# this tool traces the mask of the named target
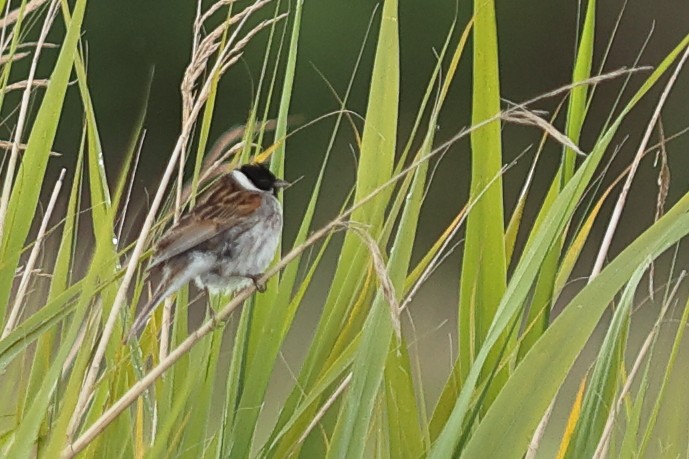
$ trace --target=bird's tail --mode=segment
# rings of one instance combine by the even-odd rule
[[[125,341],[128,341],[135,337],[145,326],[150,316],[157,306],[167,295],[165,295],[168,289],[162,288],[158,288],[151,299],[148,301],[140,311],[133,323]]]
[[[183,269],[183,265],[179,266],[173,265],[167,268],[164,272],[163,277],[153,296],[140,311],[134,322],[125,340],[128,341],[137,335],[144,327],[155,308],[159,304],[167,297],[173,294],[197,275],[198,273]]]

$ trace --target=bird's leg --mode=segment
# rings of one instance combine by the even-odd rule
[[[265,292],[266,291],[266,287],[264,283],[260,281],[261,277],[263,277],[263,273],[258,273],[260,274],[249,275],[245,276],[250,279],[251,279],[257,291],[261,293]]]

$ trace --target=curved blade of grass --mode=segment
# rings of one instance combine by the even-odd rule
[[[618,378],[624,370],[624,351],[626,347],[634,296],[642,276],[649,265],[644,264],[635,272],[625,288],[619,304],[614,313],[588,382],[580,417],[567,453],[567,457],[592,457],[596,449],[596,442],[592,440],[600,438],[607,419],[610,407],[615,405]]]
[[[314,397],[310,399],[298,400],[292,396],[286,401],[277,423],[262,450],[267,450],[266,456],[273,457],[280,457],[286,454],[284,450],[292,450],[310,421],[309,416],[314,412],[318,399],[336,379],[340,375],[346,371],[353,359],[354,349],[350,346],[337,355],[350,355],[348,362],[343,364],[339,358],[329,367],[331,372],[333,368],[340,368],[328,378],[326,386],[318,389],[314,388],[309,392]],[[325,252],[329,245],[333,234],[329,234],[325,240],[288,307],[288,315],[290,323],[302,301]],[[289,407],[291,416],[286,418],[287,411],[286,406],[287,402],[295,405]],[[287,330],[282,330],[285,335]]]
[[[384,377],[388,438],[388,451],[391,457],[417,457],[422,454],[424,445],[424,436],[418,423],[418,406],[415,394],[411,366],[405,340],[398,336],[397,342],[391,341],[393,329],[388,318],[388,328],[377,335],[376,346],[382,346],[387,342],[389,347],[387,358],[384,364],[384,373]],[[427,162],[422,162],[414,173],[411,188],[406,198],[406,202],[391,252],[388,268],[388,273],[398,299],[403,296],[405,282],[408,278],[408,272],[422,205],[425,197],[426,178],[429,166]],[[442,99],[431,116],[427,136],[417,156],[422,158],[431,151],[437,119]],[[387,303],[379,291],[376,301]],[[401,310],[392,313],[400,315]],[[375,395],[371,390],[369,397]],[[354,373],[354,381],[358,373]]]
[[[614,188],[614,183],[604,191],[591,210],[574,237],[560,263],[554,285],[554,298],[557,298],[564,287],[582,251],[602,207],[605,202]]]
[[[83,308],[76,313],[68,331],[63,338],[49,370],[44,376],[43,384],[40,389],[35,395],[30,406],[25,412],[14,436],[14,441],[6,453],[8,457],[30,457],[39,433],[39,428],[45,416],[64,364],[70,350],[77,337],[87,310]]]
[[[381,434],[381,438],[386,438],[387,453],[394,457],[416,457],[423,452],[423,436],[417,418],[418,409],[412,378],[412,371],[404,339],[398,339],[397,343],[391,341],[393,329],[389,325],[379,328],[372,326],[369,330],[374,336],[373,345],[379,347],[382,353],[384,347],[389,346],[385,362],[366,362],[368,374],[363,376],[373,385],[380,385],[378,378],[384,379],[386,410],[387,435]],[[404,198],[405,205],[400,221],[388,264],[388,275],[398,297],[402,295],[408,271],[422,204],[424,200],[426,188],[426,179],[429,165],[424,161],[409,178],[411,182],[409,193],[403,184],[397,192],[397,202]],[[415,158],[424,157],[430,153],[433,145],[438,117],[452,82],[472,24],[470,20],[459,41],[429,119],[426,136]],[[346,400],[351,396],[359,398],[364,406],[374,404],[378,391],[368,389],[367,393],[354,394],[354,386],[348,392]],[[439,56],[437,65],[427,91],[428,95],[437,76],[441,70],[440,65],[450,43],[451,34],[449,35]],[[374,301],[374,307],[391,307],[379,292]],[[396,213],[393,208],[388,216],[388,222],[396,221]],[[353,371],[353,384],[357,381],[359,373]],[[418,113],[421,117],[425,104],[425,99]]]
[[[528,192],[531,187],[536,167],[538,163],[546,135],[544,134],[540,145],[533,160],[528,174],[523,185],[518,199],[506,229],[505,234],[506,266],[510,265],[516,242],[526,203]]]
[[[593,57],[595,37],[596,0],[589,0],[587,7],[584,23],[573,72],[572,80],[573,84],[588,80],[591,76],[591,69]],[[589,85],[578,85],[572,88],[568,107],[566,133],[567,137],[578,145],[581,132],[587,112],[587,98],[589,89]],[[561,187],[565,185],[574,173],[576,154],[571,148],[565,147],[562,168]]]
[[[73,180],[63,225],[63,229],[53,269],[47,300],[48,304],[67,288],[71,269],[73,248],[76,244],[77,211],[80,201],[79,191],[82,177],[82,165],[84,149],[83,136],[82,142],[75,165]],[[35,394],[44,375],[48,370],[54,347],[54,342],[56,334],[54,329],[48,329],[39,337],[32,365],[29,387],[27,394]]]
[[[296,68],[303,3],[303,0],[297,0],[294,6],[293,24],[292,26],[286,65],[284,73],[284,77],[276,124],[274,140],[277,144],[280,139],[285,139],[287,134],[288,120]],[[285,147],[285,142],[280,142],[278,147],[271,158],[271,169],[276,172],[279,177],[284,177],[284,171]]]
[[[72,385],[71,390],[64,390],[61,396],[61,401],[60,410],[54,413],[59,415],[53,418],[46,412],[45,427],[49,434],[48,439],[41,452],[47,457],[59,457],[65,443],[65,436],[68,426],[72,407],[76,404],[78,395],[78,386]],[[99,330],[98,326],[93,326],[97,321],[92,320],[89,327],[84,331],[85,335],[81,342],[81,349],[92,349]],[[91,356],[89,352],[78,352],[76,356],[76,360],[70,369],[75,374],[84,374],[90,361]],[[67,369],[63,366],[63,375]],[[48,371],[41,374],[42,378]]]
[[[406,164],[406,159],[416,138],[416,134],[419,128],[437,81],[442,74],[442,62],[451,42],[453,32],[456,24],[456,19],[452,24],[446,38],[446,40],[438,56],[436,64],[419,107],[416,118],[412,127],[409,138],[399,158],[395,167],[394,173],[398,174]],[[397,217],[402,206],[413,178],[413,174],[408,174],[403,178],[396,194],[393,198],[393,202],[390,208],[389,215],[383,229],[380,241],[383,245],[388,241],[397,221]],[[461,55],[461,51],[455,53],[451,62],[448,74],[453,75]],[[437,122],[437,114],[438,106],[442,106],[442,101],[438,101],[431,114],[431,122]],[[438,95],[438,99],[442,100],[447,93],[441,90],[441,94]],[[462,39],[465,39],[468,34],[469,26],[465,30]],[[445,81],[442,87],[444,90],[448,85],[448,81]],[[451,80],[451,75],[447,78]]]
[[[592,457],[596,459],[602,459],[610,454],[613,427],[619,418],[623,403],[629,407],[631,386],[634,382],[644,359],[646,363],[638,393],[638,398],[643,398],[643,394],[648,387],[648,378],[650,366],[658,339],[661,327],[666,317],[670,304],[675,303],[674,297],[679,286],[687,273],[683,272],[676,283],[672,293],[662,305],[652,328],[648,333],[631,364],[628,372],[623,369],[619,392],[610,407],[607,419],[601,434],[597,437],[598,443]],[[630,423],[635,422],[630,419]]]
[[[207,439],[215,423],[213,411],[215,401],[214,396],[214,387],[216,387],[218,367],[222,350],[223,328],[219,328],[206,339],[206,342],[191,350],[188,362],[188,370],[185,375],[179,371],[175,372],[176,377],[169,396],[169,407],[166,407],[164,417],[159,418],[159,428],[169,434],[179,428],[180,418],[188,417],[194,420],[185,427],[177,448],[178,454],[189,455],[189,457],[206,457]],[[186,407],[182,412],[178,406],[184,399]],[[161,439],[156,436],[156,442],[161,444]],[[152,453],[149,457],[162,457]],[[161,449],[165,443],[160,445]]]
[[[113,205],[108,184],[97,122],[88,84],[85,66],[81,55],[77,52],[74,65],[86,121],[87,145],[88,145],[87,160],[93,231],[97,253],[91,261],[100,266],[91,265],[90,270],[93,282],[97,277],[106,278],[117,272],[119,265],[115,224],[118,201]],[[102,321],[107,317],[118,288],[115,284],[107,283],[100,293],[100,303],[103,308]],[[118,387],[114,382],[110,385],[106,384],[98,385],[96,398],[104,398],[107,392],[111,397],[127,389],[123,386]],[[121,344],[113,340],[107,349],[106,356],[111,361],[117,361],[116,353]],[[120,200],[127,178],[126,166],[116,188],[116,199]],[[80,391],[80,384],[76,383],[78,377],[73,374],[67,391]],[[124,157],[129,163],[136,147],[136,143],[131,141],[129,150]],[[70,13],[65,2],[63,4],[63,14],[66,21],[70,21]],[[69,425],[62,418],[70,415],[65,410],[61,414],[60,427]],[[65,436],[72,436],[76,426],[70,423]],[[97,416],[98,411],[93,409],[96,405],[91,405],[90,417]],[[85,409],[82,399],[77,407],[77,412]],[[145,97],[143,107],[144,111],[148,100]],[[143,115],[139,115],[139,121],[143,124]],[[95,271],[100,271],[100,275],[96,277]],[[137,128],[141,130],[141,123]]]
[[[505,229],[501,179],[502,153],[500,120],[496,120],[471,133],[472,166],[470,196],[471,202],[480,197],[467,217],[466,236],[461,270],[458,324],[460,365],[459,370],[460,380],[465,380],[474,357],[473,352],[482,346],[495,315],[506,285],[506,272]],[[474,0],[472,92],[472,124],[476,125],[500,113],[499,62],[494,0]],[[487,406],[497,393],[507,375],[502,371],[493,381],[495,385],[488,391]],[[497,364],[498,354],[492,353],[488,358],[489,368]]]
[[[416,398],[406,340],[402,340],[399,344],[392,342],[385,365],[385,373],[384,377],[385,393],[386,421],[379,430],[387,430],[388,438],[388,446],[387,453],[390,458],[416,458],[421,457],[424,451],[424,434],[419,423],[418,415],[419,411],[419,403]]]
[[[463,222],[467,208],[465,207],[455,216],[453,220],[428,250],[424,256],[417,264],[409,274],[405,283],[404,290],[405,294],[408,294],[412,288],[420,279],[428,267],[433,261],[449,238],[453,236],[457,231],[459,225]]]
[[[506,252],[506,264],[509,268],[511,262],[514,249],[521,222],[522,217],[528,194],[535,173],[535,169],[542,152],[549,137],[547,132],[544,131],[527,177],[524,184],[519,198],[511,217],[505,234]],[[563,105],[561,102],[550,118],[550,124],[554,123]]]
[[[473,18],[466,26],[456,46],[444,81],[428,122],[428,130],[423,145],[417,154],[417,158],[428,154],[432,146],[439,114],[442,107],[455,74],[473,23]],[[464,220],[465,210],[462,210],[424,256],[411,273],[407,275],[402,290],[405,295],[411,294],[410,290],[415,287],[427,270],[430,264],[435,261],[439,251],[446,246],[447,239],[455,234],[457,228]],[[407,183],[413,179],[418,181],[419,176],[415,173],[406,177],[398,192],[393,208],[401,204],[403,198],[407,199]],[[400,386],[396,391],[406,393],[409,398],[409,405],[416,404],[415,399],[412,404],[412,394],[409,389],[414,386],[409,378],[407,381],[399,381]],[[437,66],[427,92],[427,97],[430,93],[431,86],[441,69],[440,65],[450,42],[450,34],[448,39],[439,57]],[[406,439],[407,435],[401,432],[390,432],[390,447],[394,450],[409,449],[403,446],[395,445],[394,438]],[[408,359],[406,359],[404,373],[407,378],[412,374]],[[385,386],[389,390],[393,390],[396,383],[388,381]],[[389,219],[386,232],[393,231],[392,219]],[[424,177],[427,169],[425,164],[422,164]],[[388,414],[388,419],[395,415]],[[391,262],[390,266],[398,265]],[[405,267],[408,271],[408,261]],[[401,286],[397,285],[398,292]],[[418,422],[415,418],[412,422]],[[414,438],[413,434],[408,438]],[[425,104],[424,100],[421,110]],[[398,229],[398,236],[401,234]]]
[[[74,305],[70,305],[70,301],[81,292],[82,287],[82,283],[75,283],[56,296],[37,312],[33,314],[7,335],[4,339],[0,340],[0,370],[5,369],[13,359],[19,355],[35,341],[41,337],[48,330],[56,325],[66,318],[72,311]]]
[[[456,19],[452,24],[443,47],[438,55],[436,66],[432,74],[417,113],[417,117],[412,128],[409,139],[397,162],[395,173],[396,175],[404,168],[408,154],[416,138],[416,134],[420,125],[437,80],[442,74],[442,66],[444,58],[449,48],[456,23]],[[434,135],[437,128],[440,111],[444,104],[446,97],[455,75],[473,24],[472,18],[465,27],[463,32],[459,39],[452,56],[432,109],[428,123],[428,133],[432,130]],[[413,178],[413,174],[408,174],[403,178],[389,211],[389,215],[380,240],[382,244],[387,243],[397,221],[397,217],[404,201]],[[417,159],[423,156],[417,152]]]
[[[309,392],[305,394],[289,419],[285,423],[269,445],[269,450],[265,457],[282,457],[295,451],[298,441],[303,435],[315,412],[313,408],[318,402],[348,370],[354,360],[355,353],[359,346],[361,335],[357,335],[350,343],[338,356],[329,367],[321,373],[320,378]],[[300,434],[296,436],[291,434],[296,431]],[[276,449],[281,445],[284,449]],[[282,440],[289,437],[289,441]]]
[[[269,114],[273,100],[273,94],[276,84],[279,65],[273,65],[272,76],[267,77],[269,65],[272,61],[278,62],[281,55],[287,29],[286,23],[279,37],[275,58],[271,59],[272,49],[274,45],[276,29],[276,24],[274,21],[270,27],[269,35],[263,58],[263,62],[259,79],[255,104],[258,109],[262,96],[266,101],[263,105],[263,112],[262,116],[256,115],[257,120],[261,120],[257,123],[260,128],[256,130],[257,139],[254,148],[254,157],[261,155],[263,140],[266,130],[263,128],[269,120]],[[273,17],[277,17],[280,13],[281,1],[279,0],[275,4]],[[265,96],[263,96],[262,88],[267,80],[268,84]],[[277,149],[284,148],[284,143],[279,143]],[[273,172],[278,172],[280,177],[282,177],[283,170],[277,171]],[[271,157],[271,166],[276,164]],[[284,102],[282,93],[280,102]]]
[[[180,435],[175,435],[177,429],[181,429],[184,425],[182,420],[189,417],[190,413],[184,413],[184,409],[188,404],[194,388],[194,383],[197,382],[194,378],[186,378],[183,385],[176,387],[183,392],[176,394],[171,408],[168,412],[166,418],[162,420],[154,442],[148,451],[140,451],[140,457],[148,456],[149,457],[171,457],[174,451],[180,453],[185,450],[179,448],[181,441]],[[207,421],[201,418],[199,424],[205,425]],[[198,440],[202,437],[192,437]],[[204,444],[198,445],[203,448]],[[188,429],[189,425],[187,422],[186,426]]]
[[[249,328],[249,322],[251,315],[247,313],[242,313],[239,318],[236,335],[235,334],[232,356],[228,370],[228,378],[226,384],[225,396],[222,420],[220,431],[221,438],[218,447],[220,457],[228,457],[233,451],[236,455],[237,450],[233,448],[232,438],[235,418],[244,383],[246,364],[245,365],[247,335]],[[244,306],[246,310],[254,305],[248,302]],[[247,454],[250,452],[246,450],[242,453]]]

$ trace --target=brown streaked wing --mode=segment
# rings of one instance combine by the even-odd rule
[[[200,221],[190,218],[181,219],[178,224],[168,230],[155,246],[155,254],[150,265],[148,267],[148,270],[187,250],[203,242],[217,234],[219,230],[216,223],[211,221]]]
[[[216,221],[224,225],[239,217],[246,217],[260,207],[263,198],[262,193],[253,191],[241,190],[242,191],[220,192],[216,194],[210,199],[199,206],[192,211],[195,218],[202,221]]]
[[[233,184],[229,186],[221,180],[219,184],[208,192],[207,198],[179,221],[176,225],[169,229],[156,246],[156,253],[149,269],[206,241],[229,229],[243,221],[260,206],[263,198],[262,193],[248,190],[239,190]]]

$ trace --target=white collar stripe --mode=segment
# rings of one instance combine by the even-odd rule
[[[254,191],[264,191],[257,188],[254,184],[241,170],[237,169],[237,170],[232,171],[232,175],[236,182],[243,188],[247,190]]]

